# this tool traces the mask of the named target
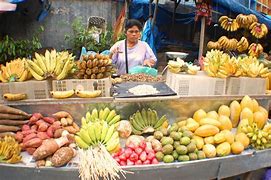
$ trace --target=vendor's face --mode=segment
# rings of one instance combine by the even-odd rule
[[[140,31],[138,27],[136,26],[134,26],[130,28],[126,31],[126,36],[128,41],[131,42],[137,42],[138,40],[139,38],[140,40]]]

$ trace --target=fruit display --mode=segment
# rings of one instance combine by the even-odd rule
[[[108,125],[111,125],[118,124],[121,118],[121,116],[117,114],[115,110],[111,110],[107,107],[98,111],[95,107],[90,114],[90,112],[88,112],[87,111],[86,116],[81,118],[81,121],[82,127],[85,127],[92,123],[96,122],[103,121],[107,122]]]
[[[117,153],[112,154],[112,156],[120,165],[121,166],[143,165],[152,164],[157,164],[159,163],[155,156],[155,151],[152,147],[152,146],[151,142],[146,142],[146,140],[142,139],[139,144],[136,144],[132,143],[126,144],[126,146],[125,148],[121,148]]]
[[[263,52],[263,48],[261,44],[257,43],[256,45],[256,43],[252,43],[248,48],[249,51],[248,52],[249,55],[255,57],[259,57],[262,52]]]
[[[267,35],[268,31],[268,29],[266,25],[265,24],[261,24],[257,22],[253,22],[249,27],[250,30],[251,28],[251,31],[250,31],[252,35],[259,39],[265,37],[263,36]]]
[[[22,158],[20,154],[21,150],[20,146],[19,145],[14,138],[9,136],[5,136],[4,138],[0,139],[0,162],[3,163],[8,163],[12,164],[20,162]]]
[[[76,72],[75,77],[79,79],[98,79],[105,78],[111,76],[112,73],[115,72],[113,67],[112,64],[112,60],[108,57],[110,56],[99,54],[98,53],[94,55],[90,54],[92,55],[83,56],[83,57],[82,61],[78,61],[77,64],[78,71]]]
[[[25,112],[18,109],[3,105],[0,105],[0,137],[2,137],[5,135],[13,136],[15,135],[14,132],[19,131],[21,128],[21,126],[27,123],[30,116],[30,115]]]
[[[263,64],[256,58],[251,56],[240,56],[236,59],[235,57],[230,57],[229,55],[218,50],[212,50],[207,52],[206,56],[204,59],[204,70],[207,74],[208,76],[221,78],[225,78],[231,76],[237,77],[240,76],[246,76],[254,78],[257,77],[267,77],[269,74],[268,68],[265,68]]]
[[[159,76],[155,77],[151,75],[140,73],[138,74],[125,74],[120,76],[121,80],[121,82],[116,82],[119,83],[120,83],[124,81],[125,82],[162,82],[164,81],[162,76]]]
[[[240,15],[237,15],[236,20],[239,25],[239,26],[244,28],[249,29],[250,25],[255,22],[258,22],[258,18],[253,14],[246,15],[242,14],[238,14]]]
[[[229,18],[228,16],[222,16],[219,18],[219,22],[222,28],[228,31],[235,31],[239,29],[239,24],[236,19]]]
[[[168,121],[165,115],[160,118],[158,116],[156,111],[151,109],[145,110],[146,109],[142,109],[140,113],[140,111],[138,111],[131,116],[129,117],[132,128],[132,131],[133,133],[138,135],[146,133],[154,133],[155,130],[159,130],[163,125],[166,126],[168,125]]]
[[[27,59],[23,58],[22,59],[18,58],[19,59],[16,59],[6,63],[6,65],[1,65],[0,74],[0,81],[4,83],[9,82],[20,82],[25,81],[31,78],[32,76],[28,69],[27,68]]]
[[[249,46],[249,43],[247,39],[248,38],[242,37],[238,43],[237,44],[237,49],[239,52],[243,52],[247,50]]]
[[[169,60],[168,64],[167,68],[168,67],[170,72],[175,73],[185,72],[192,75],[198,74],[197,73],[200,69],[200,67],[183,61],[183,60],[177,57],[176,60],[177,61]]]
[[[74,70],[75,65],[74,60],[75,57],[71,54],[70,55],[67,51],[57,52],[56,51],[56,50],[48,51],[47,49],[44,56],[40,54],[36,53],[35,54],[35,58],[34,56],[33,61],[29,60],[27,60],[28,69],[32,75],[36,80],[43,80],[48,78],[51,77],[54,79],[59,80],[66,78],[69,74],[73,73],[75,69]]]

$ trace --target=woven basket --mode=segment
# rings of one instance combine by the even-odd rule
[[[106,22],[104,18],[103,17],[95,16],[90,16],[88,20],[88,23],[87,28],[90,29],[94,26],[98,28],[102,29],[103,33],[106,29]]]

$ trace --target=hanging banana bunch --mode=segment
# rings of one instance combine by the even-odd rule
[[[239,28],[239,24],[238,24],[236,19],[229,18],[228,16],[222,16],[219,18],[219,22],[222,28],[228,31],[232,31],[230,32],[237,31]]]
[[[66,51],[60,52],[56,52],[56,50],[52,50],[51,52],[47,50],[46,51],[44,56],[40,54],[36,53],[35,52],[35,57],[33,61],[29,60],[27,60],[28,69],[36,80],[43,80],[48,78],[49,77],[53,77],[53,79],[60,80],[65,78],[70,74],[71,74],[75,71],[74,67],[75,67],[74,59],[75,57],[70,54]]]

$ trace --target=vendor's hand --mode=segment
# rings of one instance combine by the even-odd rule
[[[144,60],[143,64],[144,66],[148,66],[151,67],[155,65],[155,61],[151,59],[146,59],[148,60]]]
[[[119,53],[123,53],[122,50],[121,52],[119,47],[116,47],[116,48],[112,50],[113,55],[114,54]]]

